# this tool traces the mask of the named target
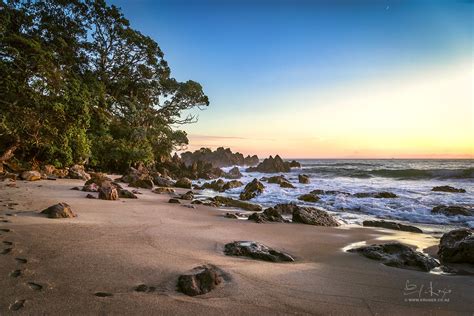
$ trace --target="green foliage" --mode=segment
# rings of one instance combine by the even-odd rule
[[[53,163],[58,167],[87,162],[92,166],[109,171],[119,171],[139,162],[150,164],[168,158],[172,150],[188,143],[185,133],[171,127],[195,121],[193,116],[182,117],[183,111],[208,105],[209,101],[199,84],[193,81],[179,82],[170,77],[170,70],[157,43],[150,38],[131,28],[128,21],[116,6],[108,6],[103,0],[67,1],[58,0],[32,1],[13,0],[6,2],[0,1],[0,154],[12,143],[19,144],[16,154],[17,159],[32,163]]]

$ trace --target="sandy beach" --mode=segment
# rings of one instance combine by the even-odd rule
[[[83,185],[83,181],[62,179],[55,181],[17,182],[17,188],[5,186],[8,182],[0,183],[1,226],[0,237],[3,249],[12,248],[10,253],[0,255],[0,314],[159,314],[206,315],[229,314],[291,314],[404,315],[472,314],[474,303],[474,279],[469,276],[442,275],[392,268],[353,253],[344,252],[343,248],[357,242],[369,243],[397,240],[436,252],[437,239],[425,234],[404,233],[351,226],[334,228],[295,224],[257,224],[253,222],[224,218],[223,211],[200,205],[193,209],[177,204],[167,204],[169,196],[142,189],[138,199],[123,199],[116,201],[86,199],[86,192],[69,190],[75,186]],[[202,296],[190,297],[176,291],[177,276],[197,266],[207,263],[214,264],[229,274],[231,278],[215,290]],[[223,245],[234,240],[253,240],[292,254],[297,260],[293,263],[272,263],[223,255]],[[407,302],[406,298],[417,298],[418,294],[408,294],[407,286],[425,290],[431,284],[434,290],[448,289],[452,292],[445,295],[449,302]],[[58,202],[69,203],[78,216],[72,219],[49,219],[39,215],[39,211]],[[134,288],[141,284],[157,287],[157,291],[150,293],[135,292]],[[11,311],[11,304],[25,299],[23,309]],[[106,297],[96,297],[96,292],[111,293]],[[422,293],[421,298],[430,298],[430,294]]]

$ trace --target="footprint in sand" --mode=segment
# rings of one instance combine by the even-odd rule
[[[5,220],[0,220],[1,223],[11,223],[11,221],[7,220],[3,219]]]
[[[13,245],[13,242],[9,241],[3,241],[3,244],[7,245],[11,245],[9,246]]]
[[[0,253],[0,254],[5,255],[10,253],[13,249],[14,248],[5,248],[7,249],[3,249]]]
[[[16,278],[21,276],[22,272],[21,270],[17,269],[10,273],[10,276]]]
[[[15,258],[16,261],[21,264],[25,264],[29,261],[27,259],[21,258]]]
[[[1,227],[0,232],[10,232],[13,230],[6,228],[2,228]]]
[[[96,292],[94,295],[98,297],[110,297],[114,295],[112,293],[102,292]]]
[[[10,306],[10,310],[15,311],[17,311],[24,307],[24,305],[26,301],[27,300],[16,300],[15,303],[11,304]]]
[[[32,289],[36,291],[41,291],[43,288],[43,286],[37,283],[32,282],[28,282],[27,285]]]

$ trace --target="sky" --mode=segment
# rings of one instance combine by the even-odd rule
[[[393,1],[335,0],[331,1],[289,0],[108,0],[121,8],[133,27],[156,40],[164,52],[174,77],[181,81],[194,80],[201,83],[210,100],[210,106],[204,110],[194,112],[200,116],[197,123],[179,127],[187,131],[190,142],[189,149],[227,147],[245,154],[257,154],[261,157],[278,154],[287,158],[474,158],[474,122],[473,1]]]

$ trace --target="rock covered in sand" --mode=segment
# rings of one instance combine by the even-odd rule
[[[188,273],[179,276],[177,285],[179,291],[189,296],[195,296],[205,294],[211,291],[224,281],[221,270],[216,267],[216,266],[208,264],[208,265],[199,266],[195,268]]]
[[[294,260],[292,256],[286,253],[275,250],[261,243],[253,241],[234,241],[234,242],[226,244],[224,248],[224,253],[229,256],[243,256],[248,257],[254,259],[273,262],[293,262]]]
[[[56,219],[61,218],[71,218],[76,217],[76,215],[72,210],[70,206],[66,203],[62,202],[57,204],[56,204],[47,208],[42,211],[41,210],[41,214],[45,214],[48,218],[52,218]]]

